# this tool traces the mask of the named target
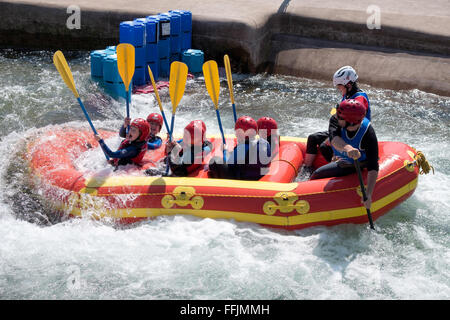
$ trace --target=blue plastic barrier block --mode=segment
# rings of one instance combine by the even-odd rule
[[[110,46],[106,47],[105,51],[107,55],[116,54],[116,46]]]
[[[134,43],[132,44],[136,47],[141,47],[145,46],[146,42],[146,26],[145,21],[146,23],[146,18],[141,18],[139,19],[134,19],[133,23]]]
[[[113,98],[117,100],[121,98],[125,99],[126,101],[126,94],[125,87],[123,83],[124,82],[116,83],[104,82],[102,85],[107,93]],[[132,86],[130,83],[129,92],[129,101],[131,101],[132,90]]]
[[[170,62],[171,63],[175,61],[181,61],[181,54],[179,53],[172,53],[169,60]]]
[[[177,55],[180,56],[181,50],[181,15],[175,11],[170,11],[167,13],[163,13],[170,17],[170,48],[171,60],[173,55]]]
[[[187,49],[191,48],[192,28],[192,14],[190,11],[182,10],[171,10],[168,12],[178,14],[180,17],[180,22],[181,32],[179,36],[180,46],[180,52]],[[172,52],[176,52],[173,49]]]
[[[171,35],[179,35],[181,32],[181,16],[178,12],[171,10],[170,12],[164,13],[170,17],[170,26],[171,30],[170,31]]]
[[[160,28],[159,37],[160,41],[163,38],[169,38],[171,34],[171,28],[170,19],[170,15],[169,15],[165,13],[162,13],[158,15]]]
[[[191,48],[192,46],[192,33],[190,32],[186,32],[181,34],[181,51],[183,51]]]
[[[147,43],[157,43],[159,40],[160,26],[160,22],[159,15],[153,15],[147,17],[147,20],[150,25],[150,27],[146,30],[150,30],[147,34]]]
[[[146,43],[149,44],[156,44],[158,41],[159,21],[159,19],[155,16],[150,16],[146,18]]]
[[[103,62],[103,81],[108,82],[114,83],[118,83],[122,81],[122,80],[118,72],[117,61],[117,56],[118,55],[114,54],[112,55],[108,55],[104,57]]]
[[[145,73],[148,72],[145,67],[146,66],[136,66],[134,73],[133,80],[133,85],[139,86],[142,85],[146,84],[146,77]]]
[[[188,67],[189,72],[193,73],[197,73],[202,72],[202,68],[204,61],[204,54],[201,50],[189,49],[182,52],[182,62],[186,63]]]
[[[183,10],[183,14],[185,18],[185,22],[183,23],[184,27],[183,32],[192,32],[192,13],[191,11]]]
[[[147,66],[150,66],[155,82],[158,81],[159,75],[159,61],[152,61],[154,62],[149,62],[148,61]],[[145,73],[146,77],[146,81],[147,83],[151,82],[150,75],[149,77],[148,67],[146,67]]]
[[[159,56],[158,51],[158,45],[157,43],[151,44],[152,43],[147,43],[145,50],[146,51],[146,55],[145,59],[147,63],[150,62],[154,62],[158,61]]]
[[[141,32],[143,32],[143,38],[142,45],[139,46],[144,46],[147,42],[147,18],[145,17],[143,18],[137,18],[133,20],[135,31],[139,30],[139,34],[141,34]],[[136,25],[140,26],[141,27],[136,27],[138,26]],[[139,28],[137,29],[135,28]],[[140,25],[141,24],[143,25]],[[142,27],[142,30],[141,29]]]
[[[108,54],[103,50],[95,50],[90,53],[90,55],[91,77],[96,78],[103,78],[103,58]]]
[[[181,51],[188,49],[192,47],[192,13],[189,11],[184,10],[180,10],[181,12],[181,26],[182,30],[181,41]]]
[[[175,54],[179,56],[180,56],[181,50],[181,39],[180,35],[172,35],[170,39],[170,44],[171,56]]]
[[[160,20],[158,15],[147,16],[147,32],[146,55],[146,66],[148,66],[151,68],[155,81],[157,81],[159,77],[159,31],[160,27],[159,22]],[[148,72],[148,68],[146,67],[145,74],[146,83],[150,82],[150,77]],[[165,53],[167,50],[165,47]]]
[[[145,38],[146,34],[145,29],[145,24],[140,21],[125,21],[120,23],[119,30],[119,39],[120,43],[129,43],[136,47],[141,47],[145,45]]]
[[[170,36],[171,32],[170,23],[170,16],[166,14],[159,14],[159,27],[160,25],[159,32],[158,51],[159,59],[171,58],[170,57]]]
[[[182,10],[171,10],[168,12],[173,12],[179,14],[181,19],[181,32],[192,32],[192,14],[190,11]]]
[[[141,67],[145,66],[146,62],[146,47],[135,47],[135,66],[139,66]]]
[[[170,57],[170,38],[166,38],[168,39],[160,39],[158,43],[158,55],[159,59],[166,59]]]
[[[122,43],[127,43],[134,44],[134,37],[133,30],[132,25],[133,27],[133,21],[124,21],[120,23],[119,28],[119,42]]]
[[[159,77],[163,77],[164,78],[169,77],[170,69],[170,63],[169,58],[162,58],[164,59],[159,59]]]

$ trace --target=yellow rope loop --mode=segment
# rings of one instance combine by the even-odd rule
[[[421,151],[417,151],[415,158],[417,165],[418,166],[420,171],[419,171],[421,175],[423,174],[427,174],[430,172],[430,168],[433,172],[434,175],[434,167],[430,165],[425,156]]]

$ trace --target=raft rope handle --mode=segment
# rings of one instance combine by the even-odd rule
[[[431,165],[429,163],[426,159],[425,155],[420,151],[416,151],[416,154],[414,163],[418,166],[419,170],[419,172],[421,175],[430,173],[430,169],[431,169],[434,175],[434,167]]]
[[[278,161],[280,162],[284,162],[290,165],[293,170],[294,170],[295,174],[295,176],[298,176],[298,171],[295,165],[294,165],[290,162],[288,160],[280,159],[273,159],[272,162]]]

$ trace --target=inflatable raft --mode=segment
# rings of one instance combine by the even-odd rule
[[[259,181],[246,181],[208,178],[208,172],[202,168],[188,177],[154,177],[145,175],[144,169],[152,166],[163,157],[163,148],[147,153],[145,157],[145,165],[141,168],[131,165],[116,171],[79,172],[74,165],[74,160],[89,149],[100,147],[89,130],[64,127],[41,132],[27,144],[27,156],[34,185],[45,200],[60,212],[76,217],[87,216],[99,219],[107,217],[121,223],[131,223],[156,216],[182,214],[215,219],[231,219],[291,230],[320,225],[328,226],[345,223],[368,223],[367,212],[361,202],[361,192],[358,178],[356,174],[338,178],[329,178],[311,181],[294,182],[303,161],[306,138],[281,137],[280,150],[270,165],[268,174]],[[417,186],[419,170],[416,150],[406,144],[398,142],[379,142],[380,169],[372,200],[372,215],[375,220],[411,196]],[[206,161],[219,151],[220,138],[208,137],[215,147]],[[108,138],[118,133],[99,130],[103,137]],[[227,137],[227,145],[232,146],[235,141],[234,137]],[[324,160],[317,158],[315,165],[320,166]],[[363,178],[366,184],[367,171],[363,170]]]

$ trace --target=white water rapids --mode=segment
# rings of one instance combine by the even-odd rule
[[[35,196],[38,192],[27,185],[26,162],[21,159],[25,142],[47,126],[66,124],[88,128],[81,109],[53,66],[50,52],[29,53],[5,51],[0,53],[0,133],[0,299],[335,299],[450,299],[450,156],[450,98],[417,91],[393,91],[374,88],[361,84],[371,98],[373,124],[379,140],[402,141],[422,151],[435,169],[435,175],[420,176],[418,186],[412,197],[376,221],[376,231],[371,231],[367,225],[341,225],[333,227],[317,227],[291,232],[268,229],[255,224],[181,216],[161,217],[124,228],[88,219],[71,219],[60,222],[52,221]],[[306,137],[310,133],[327,129],[329,109],[340,99],[330,83],[289,77],[233,75],[238,115],[247,114],[256,118],[267,115],[278,119],[281,135]],[[125,114],[125,103],[109,99],[90,77],[88,53],[67,56],[81,96],[97,128],[118,129]],[[177,111],[175,128],[182,129],[192,118],[205,120],[209,133],[220,134],[214,108],[201,78],[188,81],[186,92]],[[144,117],[159,110],[152,95],[133,95],[131,117]],[[226,134],[232,132],[233,117],[226,84],[223,80],[219,106]],[[79,169],[102,169],[106,164],[101,150],[93,150],[77,159]],[[161,93],[166,112],[170,115],[170,101],[166,88]],[[107,141],[114,150],[120,140],[113,138]]]

